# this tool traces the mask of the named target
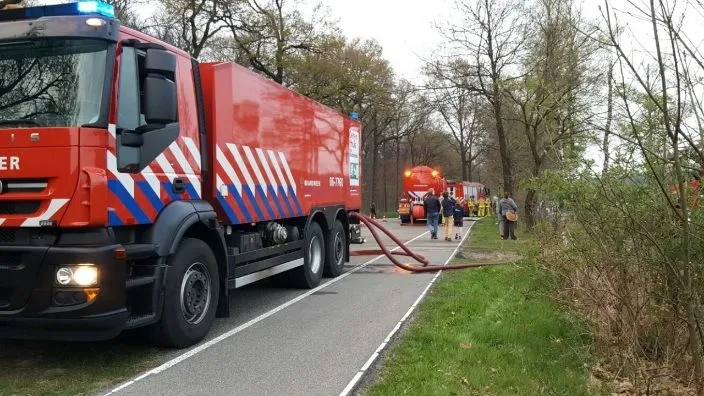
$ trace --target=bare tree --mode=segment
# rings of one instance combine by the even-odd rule
[[[323,33],[328,33],[336,31],[326,11],[320,4],[315,7],[311,19],[307,21],[298,9],[287,7],[289,1],[283,0],[240,0],[230,2],[223,13],[223,20],[230,33],[231,44],[250,67],[280,84],[289,85],[294,81],[287,76],[292,57],[300,53],[314,51],[316,47],[318,37]]]
[[[514,173],[512,156],[509,147],[507,133],[504,124],[504,96],[503,87],[506,81],[511,79],[511,67],[517,64],[525,37],[524,24],[521,17],[522,1],[518,0],[457,0],[457,9],[459,14],[464,16],[461,24],[453,24],[442,30],[450,43],[453,56],[465,59],[468,66],[457,63],[451,64],[462,69],[451,71],[455,74],[466,74],[473,85],[469,87],[487,100],[492,106],[501,159],[504,191],[513,192],[516,184]]]
[[[147,29],[153,35],[182,49],[195,58],[199,57],[213,37],[217,35],[225,26],[220,22],[223,9],[224,0],[161,0],[160,8],[155,15],[151,18],[150,25]]]
[[[428,126],[430,116],[432,109],[425,97],[417,95],[415,88],[407,81],[401,80],[397,85],[394,91],[393,100],[394,113],[392,122],[390,126],[389,136],[393,140],[395,147],[395,170],[392,180],[395,180],[394,187],[394,197],[399,197],[399,188],[403,181],[399,176],[401,175],[401,151],[402,143],[410,136]]]
[[[610,138],[613,120],[614,94],[614,75],[613,75],[615,63],[610,62],[607,77],[608,90],[607,95],[607,112],[602,144],[602,151],[604,158],[602,168],[602,173],[607,172],[610,164]]]
[[[106,3],[114,6],[116,18],[124,25],[137,30],[143,30],[148,29],[147,20],[139,15],[139,9],[148,3],[144,0],[139,0],[135,1],[131,0],[105,0]]]
[[[462,180],[473,180],[473,164],[483,152],[482,140],[483,134],[478,118],[478,113],[480,106],[478,94],[471,87],[477,85],[470,82],[468,77],[465,73],[457,74],[456,70],[466,70],[466,67],[449,66],[441,68],[448,71],[445,73],[438,68],[429,68],[425,71],[431,76],[430,91],[434,108],[440,116],[451,137],[454,141],[452,147],[460,156]],[[462,60],[451,60],[452,63],[462,63]]]
[[[411,161],[411,165],[426,165],[432,167],[443,162],[443,152],[447,147],[447,135],[443,133],[440,127],[431,125],[416,132],[411,134],[407,137]]]
[[[572,0],[540,0],[531,18],[534,22],[535,30],[526,44],[527,49],[524,62],[526,69],[524,79],[512,81],[508,86],[507,93],[518,108],[520,116],[532,161],[531,176],[538,177],[543,170],[550,155],[554,157],[553,162],[557,162],[565,156],[565,143],[570,143],[584,133],[582,118],[584,113],[590,112],[589,90],[593,87],[592,81],[587,76],[587,62],[594,50],[593,43],[588,36],[579,33],[580,16],[574,14]],[[532,228],[535,223],[536,189],[528,186],[524,205],[527,228]]]
[[[632,78],[639,92],[644,94],[646,106],[651,106],[661,123],[662,138],[667,152],[659,153],[651,148],[643,137],[644,133],[637,123],[637,106],[624,95],[624,105],[628,118],[628,130],[640,151],[650,177],[654,179],[679,225],[677,240],[673,254],[669,254],[668,250],[661,250],[663,260],[669,268],[668,276],[676,281],[679,287],[672,290],[674,307],[682,309],[687,329],[689,349],[698,395],[704,394],[704,361],[702,357],[702,327],[697,314],[701,311],[700,283],[696,281],[701,260],[696,260],[692,253],[696,243],[692,231],[692,223],[688,199],[686,174],[683,167],[683,152],[693,153],[701,164],[704,157],[695,139],[699,136],[699,128],[688,127],[687,121],[687,97],[686,76],[696,72],[693,68],[699,66],[699,72],[704,71],[704,59],[691,45],[683,34],[678,21],[686,17],[682,14],[676,16],[677,6],[661,0],[649,0],[648,5],[634,6],[639,17],[650,22],[653,38],[650,47],[656,74],[656,84],[651,83],[648,70],[642,70],[626,51],[614,26],[616,15],[609,0],[604,0],[605,7],[603,11],[607,26],[608,39],[617,54],[622,83],[626,85],[628,79]],[[700,13],[704,10],[702,3],[685,2],[687,6]],[[676,188],[674,197],[668,187],[668,174]],[[693,60],[689,65],[683,61],[686,56]]]

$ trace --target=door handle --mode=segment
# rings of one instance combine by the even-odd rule
[[[179,178],[175,178],[172,184],[172,188],[173,192],[177,194],[181,194],[185,192],[185,185],[183,179]]]

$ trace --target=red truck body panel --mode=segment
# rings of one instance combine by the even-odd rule
[[[361,206],[361,189],[359,181],[359,165],[351,172],[352,165],[358,164],[360,133],[359,123],[234,63],[201,63],[201,70],[209,143],[209,157],[214,160],[213,172],[205,183],[204,196],[216,206],[223,222],[227,224],[237,224],[310,215],[314,207],[342,205],[348,210],[358,210]]]
[[[90,135],[92,130],[76,128],[53,128],[45,133],[41,133],[41,128],[16,128],[4,134],[6,137],[0,141],[0,176],[7,185],[2,187],[9,192],[3,193],[1,204],[8,205],[18,205],[14,210],[4,210],[0,218],[0,224],[4,227],[39,227],[39,221],[53,220],[58,223],[67,211],[69,201],[73,196],[80,170],[79,157],[79,131]],[[11,185],[22,181],[40,183],[47,182],[46,187],[40,191],[13,192]],[[19,209],[20,205],[26,206],[24,210]]]

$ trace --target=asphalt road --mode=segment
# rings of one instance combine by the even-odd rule
[[[386,257],[362,256],[353,258],[346,268],[346,273],[335,279],[324,279],[324,284],[313,290],[283,289],[268,285],[265,281],[236,290],[231,297],[234,306],[229,319],[217,319],[207,339],[190,350],[170,352],[164,357],[163,364],[114,388],[105,390],[102,394],[129,395],[303,395],[339,395],[355,379],[361,375],[360,370],[385,340],[434,278],[436,273],[412,274],[397,268]],[[411,248],[429,258],[431,264],[443,265],[459,244],[455,241],[431,240],[424,226],[400,226],[398,220],[389,220],[385,225]],[[353,249],[371,249],[377,246],[369,232],[362,228],[367,241],[364,245],[353,245]],[[396,247],[390,239],[384,238],[386,246]],[[470,222],[465,222],[464,233],[468,232]]]

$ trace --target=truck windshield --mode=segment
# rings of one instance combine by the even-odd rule
[[[8,128],[34,126],[58,127],[77,126],[94,123],[99,120],[103,103],[103,91],[105,87],[106,62],[108,43],[102,40],[86,39],[35,39],[26,41],[0,42],[0,128]]]

